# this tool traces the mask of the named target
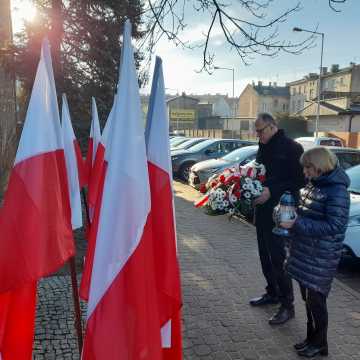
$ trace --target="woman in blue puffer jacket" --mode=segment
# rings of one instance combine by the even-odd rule
[[[304,173],[309,182],[300,192],[300,200],[298,210],[298,215],[295,221],[281,224],[284,228],[291,228],[293,236],[291,243],[290,254],[286,265],[289,275],[299,282],[302,297],[306,304],[307,320],[307,338],[303,342],[293,345],[300,356],[311,357],[328,354],[327,334],[328,318],[326,300],[341,257],[342,247],[348,220],[350,200],[347,188],[350,183],[348,176],[338,165],[337,157],[325,147],[316,147],[305,152],[300,159]]]

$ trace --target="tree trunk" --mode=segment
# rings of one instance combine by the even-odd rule
[[[16,104],[15,81],[14,73],[4,66],[5,63],[13,63],[13,56],[10,49],[12,44],[12,32],[10,6],[10,0],[2,0],[0,3],[0,85],[0,204],[6,185],[9,173],[13,163],[17,144],[16,129]]]
[[[62,64],[61,53],[61,45],[63,37],[64,32],[63,27],[63,16],[62,11],[63,7],[62,0],[52,0],[51,5],[52,5],[51,14],[51,31],[49,36],[49,40],[51,45],[51,49],[55,81],[56,85],[59,98],[64,88],[64,81]]]

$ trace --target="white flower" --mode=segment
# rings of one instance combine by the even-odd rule
[[[250,190],[250,184],[246,183],[242,185],[242,188],[245,190]]]
[[[246,182],[244,183],[250,184],[252,181],[252,179],[248,177],[245,177],[244,181]]]
[[[216,195],[216,199],[219,201],[221,201],[224,197],[225,195],[221,193],[217,193]]]
[[[259,168],[260,173],[258,174],[262,175],[265,175],[266,171],[265,167],[262,163],[261,165],[260,163]]]
[[[216,196],[216,193],[215,192],[211,192],[209,195],[209,199],[210,201],[215,200]]]
[[[234,215],[235,214],[235,210],[236,209],[233,208],[229,209],[229,213],[230,215]]]
[[[237,201],[237,197],[233,194],[231,194],[229,198],[230,202],[231,203],[235,203]]]
[[[246,199],[250,199],[251,197],[251,193],[247,191],[245,191],[243,195],[245,198]]]
[[[225,200],[224,199],[223,204],[225,208],[229,206],[229,201],[228,200]]]

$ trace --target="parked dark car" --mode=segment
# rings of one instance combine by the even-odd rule
[[[171,145],[171,150],[189,149],[191,147],[203,141],[207,140],[207,138],[189,138],[191,139],[187,139],[187,141],[181,143],[175,146],[173,145]]]
[[[212,159],[199,162],[195,164],[191,167],[189,178],[189,184],[193,187],[197,189],[199,188],[201,184],[205,184],[212,175],[219,174],[227,168],[236,166],[236,167],[244,165],[249,162],[255,159],[258,149],[258,145],[251,145],[245,147],[239,148],[222,157],[218,159]]]
[[[177,150],[171,151],[171,155],[173,174],[187,181],[189,176],[190,168],[196,163],[203,160],[219,158],[229,153],[238,148],[245,146],[252,145],[253,142],[244,140],[234,139],[208,139],[197,144],[188,149]]]

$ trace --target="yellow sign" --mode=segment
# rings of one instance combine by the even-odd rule
[[[170,109],[170,119],[173,120],[192,121],[196,120],[195,119],[195,110],[181,109]]]

